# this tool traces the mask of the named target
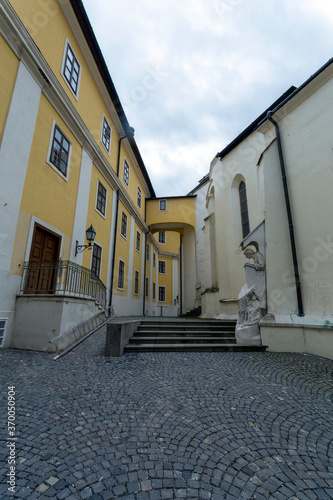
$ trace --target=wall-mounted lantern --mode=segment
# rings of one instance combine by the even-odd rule
[[[88,242],[88,244],[86,245],[79,245],[79,243],[77,239],[76,241],[75,256],[79,253],[83,252],[86,248],[92,248],[92,245],[96,235],[96,231],[94,229],[92,225],[86,230],[86,238]]]

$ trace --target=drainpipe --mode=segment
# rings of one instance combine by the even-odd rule
[[[115,223],[114,232],[113,247],[113,251],[111,269],[111,278],[109,300],[108,306],[109,308],[109,316],[111,316],[111,310],[113,294],[114,273],[115,265],[115,259],[117,236],[118,217],[119,207],[119,203],[120,191],[118,187],[116,194],[116,204]],[[121,142],[126,138],[133,139],[134,135],[134,128],[129,127],[127,134],[119,138],[118,146],[117,169],[116,174],[119,179],[120,158],[121,146]]]
[[[145,291],[146,293],[146,266],[147,258],[146,260],[147,254],[146,249],[147,239],[147,235],[150,231],[150,229],[148,229],[148,231],[144,233],[144,249],[143,247],[144,255],[144,271],[143,276],[144,274],[143,287],[143,316],[145,316],[145,310],[146,296]]]
[[[182,239],[182,235],[180,235],[180,239],[179,266],[180,267],[179,272],[180,277],[179,290],[179,314],[180,318],[182,316],[183,304],[183,281],[182,276],[183,268],[183,264],[182,260],[183,260],[182,254],[183,256]]]
[[[290,202],[287,179],[285,169],[280,132],[278,123],[272,118],[272,111],[268,111],[267,117],[275,127],[278,148],[280,164],[285,201],[289,228],[289,232],[292,254],[293,263],[295,280],[296,292],[298,307],[298,316],[304,317],[304,313],[302,297],[301,284],[299,274],[298,262],[293,223]]]

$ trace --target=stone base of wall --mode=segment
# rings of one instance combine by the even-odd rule
[[[333,360],[333,316],[324,317],[308,316],[301,318],[297,316],[278,316],[266,315],[260,323],[260,329],[262,344],[268,346],[268,351],[277,352],[296,352],[313,354]]]
[[[57,343],[51,343],[52,340],[69,332],[80,324],[96,315],[100,310],[94,299],[72,297],[61,295],[23,295],[17,296],[13,329],[10,347],[48,352],[53,353],[58,351]],[[71,340],[64,337],[64,342],[62,342],[62,350],[70,344]]]

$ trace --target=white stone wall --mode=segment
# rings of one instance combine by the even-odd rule
[[[39,105],[41,90],[39,86],[21,61],[19,68],[1,143],[0,156],[0,174],[1,178],[0,189],[0,218],[1,222],[0,245],[0,317],[7,320],[6,331],[3,347],[10,346],[14,314],[16,293],[18,292],[21,280],[20,276],[9,275],[18,218],[24,184]]]

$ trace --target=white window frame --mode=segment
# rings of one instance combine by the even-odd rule
[[[78,102],[79,91],[82,72],[82,66],[79,61],[67,37],[66,38],[61,68],[61,74],[68,87],[75,98]],[[73,53],[73,54],[76,59],[79,66],[79,72],[77,86],[76,92],[75,93],[70,84],[65,76],[64,72],[66,65],[67,53],[68,45]]]
[[[145,298],[149,298],[149,277],[145,277]]]
[[[111,143],[112,133],[112,129],[110,124],[105,115],[104,113],[103,116],[102,125],[101,138],[101,142],[104,148],[110,157]],[[104,135],[104,122],[106,122],[110,130],[110,135],[109,146],[109,150],[106,146],[103,141]]]
[[[158,302],[166,302],[166,287],[164,286],[159,286],[159,289]],[[160,300],[160,289],[164,289],[164,300]]]
[[[98,179],[97,180],[96,198],[95,203],[95,209],[98,214],[105,219],[106,219],[107,205],[108,191],[107,189],[102,182]],[[104,188],[106,192],[105,203],[105,214],[104,214],[98,209],[97,204],[98,198],[99,184],[101,184],[103,188]]]
[[[101,249],[100,264],[99,275],[98,277],[95,273],[95,276],[100,279],[102,266],[103,250],[103,246],[95,241],[94,241],[92,245],[91,254],[90,266],[90,270],[92,271],[93,255],[93,249],[94,245],[95,245]]]
[[[166,199],[162,199],[164,200],[160,200],[159,203],[159,210],[162,211],[166,211],[167,209],[167,203]],[[165,203],[165,208],[161,208],[161,204],[164,203]]]
[[[125,282],[125,262],[121,259],[119,259],[118,266],[118,270],[117,285],[117,289],[122,290],[124,290]],[[123,271],[123,286],[122,289],[119,285],[119,277],[120,263],[123,263],[124,266]]]
[[[156,282],[153,282],[153,288],[152,295],[153,293],[152,300],[156,302]]]
[[[141,253],[141,235],[140,231],[137,230],[136,235],[136,251],[139,253]],[[139,249],[137,248],[138,238],[138,234],[139,236]]]
[[[139,271],[135,269],[134,276],[134,294],[135,296],[139,296],[140,288],[140,275]],[[138,280],[137,278],[138,288],[137,293],[135,290],[135,286],[136,280],[135,282],[136,276],[137,274]]]
[[[127,240],[127,233],[128,221],[128,217],[127,215],[123,210],[121,216],[120,232],[121,236],[126,240]],[[122,223],[123,219],[123,215],[125,215],[126,219],[126,224],[125,229],[126,233],[124,235],[122,232],[123,225]]]
[[[6,332],[7,324],[9,318],[7,317],[0,317],[0,321],[4,321],[5,322],[3,330],[2,340],[0,342],[0,348],[2,348],[3,347],[6,336]]]
[[[159,233],[158,242],[162,244],[166,244],[166,232],[164,231],[160,231]],[[160,235],[164,235],[164,237],[162,236]]]
[[[150,251],[149,242],[146,242],[146,254],[145,258],[146,256],[146,261],[149,262],[150,256]]]
[[[156,268],[156,254],[157,253],[153,252],[153,267]]]
[[[166,261],[162,260],[159,260],[158,263],[159,266],[158,273],[161,274],[165,275],[166,273]],[[160,264],[164,264],[165,265],[161,267],[164,267],[164,272],[160,271]]]
[[[47,155],[46,162],[61,178],[67,182],[68,182],[69,173],[71,157],[72,149],[72,144],[67,137],[63,132],[61,127],[57,124],[55,120],[53,118],[52,123],[52,125],[49,143]],[[50,160],[55,130],[56,125],[60,131],[64,137],[65,137],[69,144],[68,162],[67,167],[67,175],[65,176]]]
[[[130,168],[129,164],[126,159],[125,157],[124,162],[124,167],[123,180],[126,186],[129,187],[129,182]],[[125,178],[125,165],[127,165],[128,174]],[[126,180],[127,178],[127,182]]]
[[[138,185],[137,192],[137,204],[140,209],[141,209],[142,203],[142,192],[140,187]]]

